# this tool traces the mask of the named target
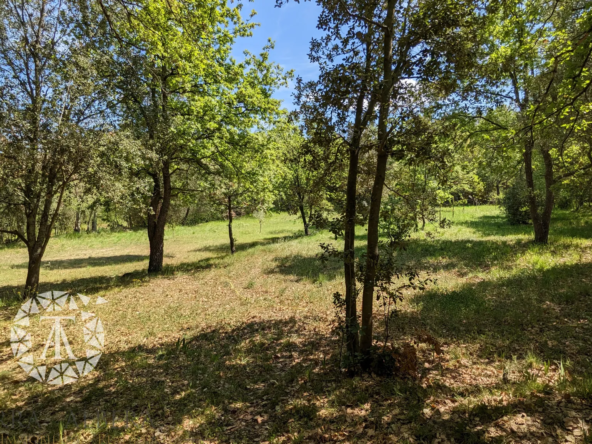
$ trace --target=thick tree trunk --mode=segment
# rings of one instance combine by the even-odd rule
[[[534,141],[530,137],[525,143],[524,151],[525,177],[528,190],[528,198],[529,206],[534,232],[534,241],[538,243],[548,243],[550,224],[554,202],[554,194],[552,189],[553,181],[553,165],[551,156],[549,152],[545,150],[541,150],[543,157],[545,168],[545,201],[543,210],[541,214],[536,197],[536,192],[532,162],[532,158],[534,149]]]
[[[228,219],[228,231],[229,235],[230,247],[231,254],[234,254],[236,251],[235,244],[235,240],[233,236],[233,230],[232,225],[233,221],[232,206],[232,198],[229,194],[227,203]]]
[[[38,248],[34,248],[29,250],[29,254],[28,269],[25,286],[24,298],[33,297],[36,293],[38,289],[40,277],[40,271],[42,256],[42,252],[40,252]]]
[[[62,205],[63,197],[66,187],[62,185],[59,189],[59,196],[52,214],[52,206],[56,195],[54,187],[55,181],[55,176],[47,184],[46,189],[54,191],[46,193],[43,207],[35,206],[25,209],[26,215],[25,226],[26,234],[22,237],[27,247],[29,256],[28,269],[23,298],[33,297],[37,291],[40,280],[40,272],[41,262],[55,225],[56,220]],[[41,208],[40,216],[38,220],[39,208]]]
[[[302,203],[300,203],[299,208],[299,209],[303,223],[304,228],[304,232],[307,237],[309,234],[309,226],[307,222],[304,206]]]
[[[378,151],[376,169],[370,204],[368,227],[368,237],[366,263],[362,299],[362,325],[360,339],[360,348],[362,353],[366,353],[370,350],[373,340],[373,308],[375,277],[379,258],[378,244],[379,240],[379,233],[378,229],[380,210],[388,160],[388,130],[387,126],[390,109],[391,94],[393,82],[392,64],[393,60],[393,35],[394,11],[397,0],[388,0],[386,7],[386,16],[384,24],[383,69],[383,81],[381,92],[378,121]]]
[[[162,271],[164,255],[164,238],[166,222],[170,206],[171,194],[170,172],[168,162],[163,162],[162,173],[162,184],[158,173],[153,173],[152,176],[154,184],[153,189],[153,194],[151,200],[151,211],[148,216],[148,233],[150,248],[150,253],[148,271],[150,273],[157,273]]]

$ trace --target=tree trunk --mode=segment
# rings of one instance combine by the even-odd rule
[[[75,221],[74,232],[76,233],[80,233],[81,231],[81,225],[80,218],[81,220],[81,215],[79,210],[77,210],[75,216]]]
[[[22,297],[26,298],[33,297],[36,293],[38,289],[40,277],[40,271],[42,255],[38,248],[34,248],[29,250],[29,254],[28,269],[25,286],[25,291]]]
[[[372,345],[373,325],[373,311],[374,287],[377,267],[379,259],[379,252],[378,248],[379,240],[379,232],[378,228],[381,202],[388,158],[388,154],[381,148],[377,158],[376,170],[371,199],[368,224],[368,236],[367,251],[362,301],[362,324],[360,340],[360,347],[362,352],[368,352]]]
[[[230,248],[231,254],[234,254],[236,250],[235,245],[235,240],[233,236],[232,221],[233,223],[232,204],[232,198],[229,194],[228,199],[227,207],[228,215],[228,229],[230,244]]]
[[[187,221],[190,211],[190,207],[187,207],[187,209],[184,217],[181,223],[181,225],[185,225],[186,221]]]
[[[162,186],[159,173],[153,173],[152,176],[154,184],[153,189],[153,194],[151,200],[151,211],[148,215],[148,233],[150,248],[150,253],[148,271],[150,273],[157,273],[162,271],[164,254],[164,238],[166,222],[170,206],[171,194],[170,172],[168,162],[163,162],[162,173]]]
[[[368,237],[366,263],[362,299],[362,325],[360,339],[360,348],[362,353],[366,353],[371,349],[373,338],[373,310],[374,288],[376,273],[379,257],[378,245],[379,241],[379,233],[378,229],[380,210],[388,160],[388,130],[387,126],[390,109],[391,94],[393,83],[392,65],[393,59],[393,35],[394,11],[397,0],[388,0],[384,26],[383,65],[383,81],[381,92],[378,121],[378,151],[376,169],[370,204],[368,227]]]
[[[554,201],[554,194],[552,189],[553,181],[553,168],[552,159],[550,153],[542,148],[541,152],[543,157],[545,168],[545,201],[543,210],[541,214],[536,197],[536,191],[532,163],[532,159],[534,148],[534,140],[530,136],[525,143],[524,151],[525,177],[528,190],[528,198],[529,206],[534,232],[534,242],[547,244],[550,228],[550,223]]]
[[[346,196],[345,220],[344,235],[344,261],[345,295],[346,312],[345,327],[346,345],[349,356],[355,356],[359,351],[359,340],[357,310],[356,300],[357,298],[355,268],[355,228],[357,182],[359,158],[358,149],[355,148],[356,142],[353,142],[354,147],[350,148]]]
[[[59,190],[59,196],[52,215],[52,207],[56,193],[47,192],[43,206],[39,207],[38,204],[32,207],[25,209],[26,215],[25,225],[26,235],[24,240],[27,247],[29,256],[28,269],[23,298],[33,297],[37,291],[40,280],[40,272],[41,262],[52,233],[55,223],[61,207],[66,186],[62,185]],[[51,177],[45,189],[54,191],[55,177]],[[40,207],[41,211],[39,219],[37,218]]]
[[[309,234],[309,228],[306,217],[304,206],[302,203],[300,203],[299,208],[304,227],[304,232],[307,237]]]
[[[93,211],[92,224],[92,232],[97,232],[97,211],[95,210]]]

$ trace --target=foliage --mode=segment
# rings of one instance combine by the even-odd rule
[[[510,186],[510,187],[505,190],[501,203],[501,205],[505,213],[508,222],[513,225],[528,224],[531,220],[528,198],[529,191],[524,180],[521,178],[516,178]]]

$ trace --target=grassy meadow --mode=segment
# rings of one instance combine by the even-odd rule
[[[454,222],[448,230],[432,225],[415,235],[401,258],[435,280],[425,291],[407,294],[394,319],[392,335],[398,343],[411,343],[418,348],[418,377],[414,379],[367,375],[350,378],[339,372],[339,339],[332,331],[335,318],[331,295],[343,289],[342,265],[336,260],[323,265],[318,258],[320,242],[336,242],[328,232],[315,231],[305,238],[298,217],[277,213],[265,219],[260,233],[258,220],[246,216],[234,222],[238,253],[230,256],[225,222],[167,229],[164,272],[156,277],[146,275],[148,243],[145,231],[63,235],[51,240],[43,262],[40,291],[61,290],[109,300],[96,311],[105,325],[105,348],[96,370],[70,385],[51,386],[26,377],[11,354],[10,329],[20,304],[17,294],[26,277],[27,253],[19,244],[0,249],[0,442],[29,442],[298,443],[363,443],[592,442],[592,229],[591,214],[556,211],[549,246],[533,245],[530,226],[509,226],[496,206],[443,209],[441,214]],[[441,344],[442,354],[418,338],[428,334]],[[358,255],[363,253],[365,229],[357,228]],[[377,305],[376,334],[381,335],[381,311]],[[33,343],[34,350],[41,350],[43,343]]]

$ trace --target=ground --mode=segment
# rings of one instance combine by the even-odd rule
[[[416,234],[401,258],[437,281],[424,291],[406,294],[393,322],[395,343],[412,345],[418,349],[418,377],[348,376],[339,371],[340,339],[331,331],[335,320],[332,294],[343,289],[341,264],[319,262],[320,242],[336,242],[327,231],[304,237],[297,217],[281,214],[266,218],[260,234],[258,220],[244,217],[234,222],[239,251],[231,257],[224,222],[168,229],[165,246],[165,271],[161,276],[146,275],[148,239],[144,231],[70,235],[52,238],[42,268],[42,291],[61,290],[109,300],[95,309],[105,327],[105,349],[95,371],[66,386],[51,386],[27,377],[13,358],[10,343],[11,326],[20,304],[17,293],[26,275],[26,250],[17,245],[0,249],[0,436],[3,442],[23,442],[35,434],[40,442],[296,443],[301,442],[401,443],[538,442],[591,442],[589,428],[592,423],[592,216],[557,211],[549,246],[531,244],[531,226],[508,226],[497,207],[485,206],[442,211],[454,224],[446,230],[432,226]],[[358,255],[363,252],[364,228],[358,228]],[[381,313],[377,307],[377,340],[382,337]],[[44,339],[32,346],[37,354],[42,348]]]

